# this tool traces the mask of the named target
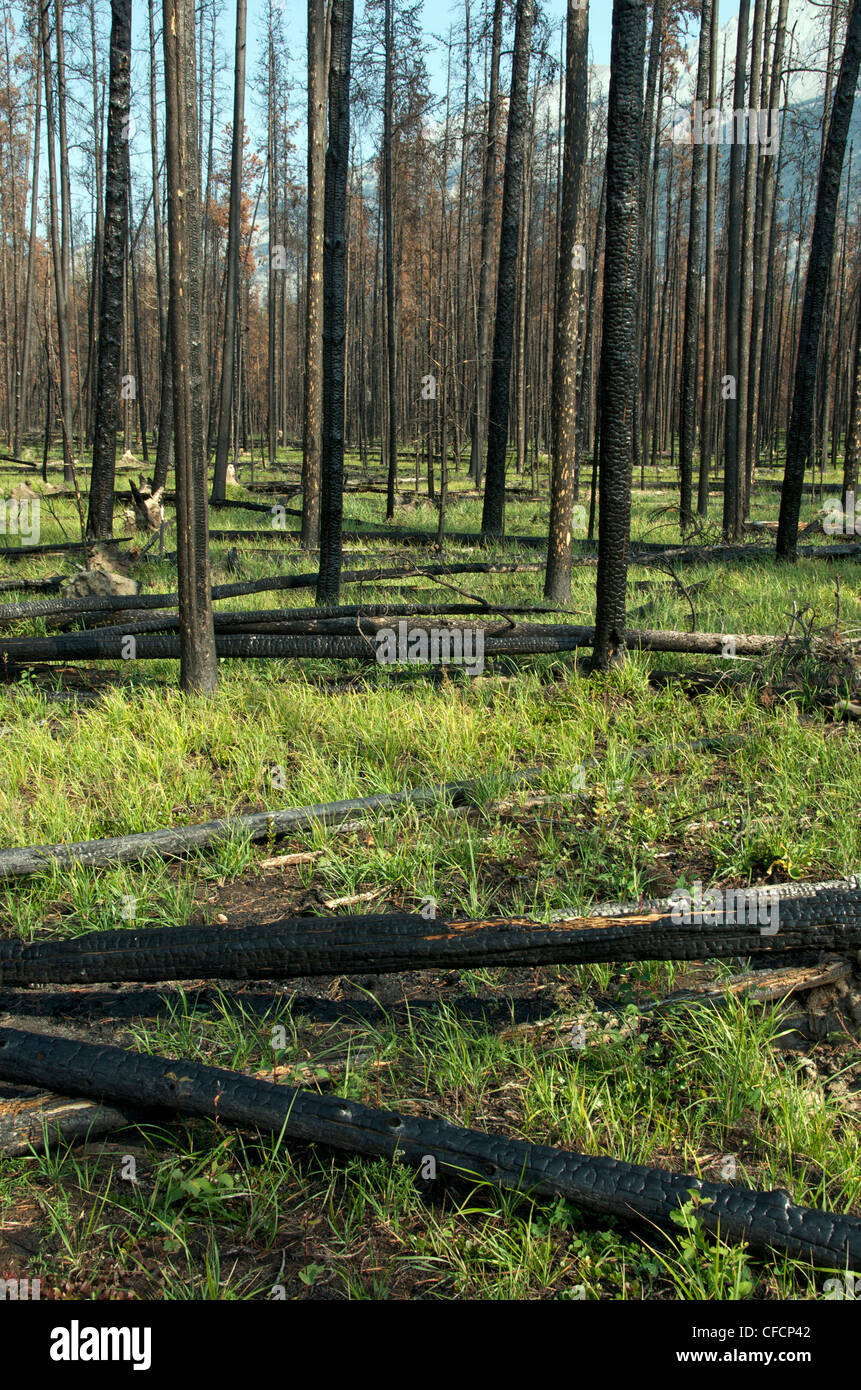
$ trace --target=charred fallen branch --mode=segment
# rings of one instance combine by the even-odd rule
[[[176,608],[180,597],[174,592],[165,594],[142,594],[131,596],[94,596],[90,598],[62,598],[0,605],[0,625],[44,617],[71,618],[78,614],[106,614],[119,611],[151,610]],[[539,564],[495,563],[475,563],[467,561],[416,567],[374,568],[344,572],[341,583],[378,582],[391,579],[418,578],[459,574],[536,572],[542,568]],[[214,601],[265,592],[316,587],[317,574],[274,576],[269,578],[212,586],[212,597]]]
[[[262,926],[232,929],[196,927],[98,932],[64,941],[0,941],[0,979],[5,986],[57,983],[138,982],[212,978],[254,980],[430,969],[468,969],[488,966],[535,967],[548,965],[765,956],[782,958],[810,950],[845,953],[861,948],[861,887],[821,891],[812,897],[781,900],[766,890],[720,894],[722,905],[702,911],[647,912],[624,917],[582,916],[545,925],[522,918],[450,922],[401,913],[285,919]]]
[[[374,658],[376,651],[371,632],[337,633],[275,634],[259,630],[236,635],[216,634],[216,651],[220,657],[240,659],[274,659],[309,658],[337,660]],[[628,629],[625,636],[629,649],[733,657],[756,657],[786,648],[787,638],[764,634],[693,633],[668,630]],[[0,639],[0,661],[25,662],[52,660],[115,660],[125,658],[124,634],[93,631],[62,636],[9,638]],[[593,646],[595,630],[593,626],[524,624],[512,624],[503,631],[484,632],[484,656],[514,656],[564,652]],[[179,639],[171,635],[145,634],[136,640],[135,659],[178,659]],[[417,628],[428,627],[426,620],[412,624]]]
[[[216,1119],[222,1124],[250,1128],[291,1141],[319,1143],[340,1150],[425,1167],[432,1157],[435,1171],[537,1196],[559,1196],[588,1212],[670,1225],[677,1209],[694,1199],[704,1227],[729,1241],[744,1241],[756,1249],[775,1250],[829,1267],[861,1266],[861,1219],[794,1205],[785,1191],[760,1192],[601,1157],[588,1156],[452,1126],[444,1122],[375,1109],[350,1100],[282,1086],[218,1068],[6,1028],[0,1030],[0,1078],[120,1106],[135,1106],[162,1115]]]
[[[248,836],[253,842],[280,838],[315,825],[338,825],[353,818],[398,810],[406,807],[431,808],[437,805],[466,805],[474,801],[481,786],[477,781],[466,780],[455,783],[409,789],[403,792],[384,793],[315,805],[254,813],[191,825],[164,828],[155,831],[67,844],[56,844],[0,850],[0,880],[39,873],[52,864],[66,869],[76,865],[95,867],[139,862],[148,858],[174,858],[205,849],[239,836]],[[536,768],[509,774],[512,784],[527,783],[540,775]]]

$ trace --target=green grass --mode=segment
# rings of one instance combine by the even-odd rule
[[[76,840],[470,777],[481,779],[476,804],[463,814],[408,809],[343,835],[320,827],[293,836],[283,849],[323,851],[314,861],[262,878],[258,866],[270,848],[239,838],[181,864],[151,863],[104,870],[58,870],[0,887],[0,932],[28,939],[108,928],[181,924],[193,916],[286,915],[312,890],[330,898],[384,890],[367,909],[417,908],[433,897],[438,914],[531,914],[584,910],[598,899],[664,895],[681,882],[728,885],[843,875],[861,866],[858,727],[830,723],[810,697],[762,703],[759,686],[692,697],[649,685],[648,670],[664,666],[765,672],[761,664],[633,654],[624,670],[587,682],[570,656],[498,662],[487,680],[392,680],[389,671],[356,663],[221,663],[219,693],[205,704],[187,703],[176,690],[176,663],[114,663],[117,681],[90,700],[55,701],[39,680],[3,687],[0,699],[0,842],[13,845]],[[640,1011],[677,985],[682,966],[650,963],[517,972],[492,969],[399,981],[322,982],[318,1015],[287,985],[247,990],[175,988],[107,1031],[123,1045],[328,1087],[342,1095],[528,1139],[719,1178],[730,1160],[739,1181],[788,1189],[797,1202],[861,1211],[858,1116],[831,1082],[861,1071],[858,1039],[823,1039],[804,1059],[779,1049],[783,1009],[737,1003],[722,1011]],[[706,1236],[692,1205],[671,1237],[467,1183],[426,1183],[406,1167],[283,1144],[203,1124],[159,1126],[21,1159],[0,1158],[0,1272],[41,1278],[62,1296],[173,1298],[821,1298],[826,1275],[796,1260],[759,1258]],[[837,569],[811,560],[778,569],[766,556],[762,564],[685,566],[700,630],[785,633],[798,609],[823,630],[835,622]],[[667,574],[632,566],[629,608],[650,602],[641,626],[688,627],[689,602]],[[542,575],[459,575],[457,586],[504,606],[541,600]],[[673,493],[634,493],[634,537],[678,541]],[[514,1023],[515,1001],[579,1020],[588,1042],[581,1050]],[[39,1231],[38,1254],[19,1270],[4,1270],[3,1228],[19,1222]],[[309,569],[291,540],[272,536],[291,558],[241,555],[245,577]],[[528,810],[501,774],[525,765],[542,768],[541,791],[559,798]],[[839,568],[841,629],[861,629],[859,565]],[[540,498],[507,503],[510,533],[540,532],[546,525],[546,480]],[[42,541],[76,537],[74,507],[64,498],[43,514]],[[592,621],[594,568],[575,568],[570,620]],[[313,591],[248,596],[225,606],[256,608],[310,604]],[[344,601],[403,601],[410,584],[345,589]],[[171,591],[176,575],[167,564],[143,563],[134,571],[149,590]],[[70,558],[30,559],[7,571],[29,578],[73,569]],[[449,509],[450,529],[478,530],[481,503],[467,498]],[[436,512],[425,503],[399,510],[398,523],[432,529]],[[382,497],[349,497],[348,515],[381,521]],[[740,747],[692,752],[694,739],[742,734]],[[762,491],[753,499],[756,519],[776,517],[777,495]],[[250,512],[222,510],[218,527],[259,525]],[[214,579],[226,580],[225,545],[213,545]],[[607,1000],[621,1010],[626,1026],[607,1029]],[[633,755],[642,746],[659,749],[648,765]],[[577,801],[578,767],[593,758]],[[21,480],[0,471],[0,493]],[[375,558],[378,544],[347,546]],[[803,520],[820,505],[805,498]]]

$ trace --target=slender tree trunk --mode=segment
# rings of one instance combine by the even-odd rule
[[[38,0],[45,92],[46,134],[49,180],[49,226],[54,276],[60,385],[60,398],[59,405],[61,414],[64,463],[64,481],[72,481],[71,431],[72,425],[72,398],[68,308],[68,289],[59,217],[59,194],[56,162],[53,65],[51,56],[50,35],[49,0]]]
[[[854,496],[856,517],[861,513],[858,494],[859,472],[859,456],[861,456],[861,284],[856,291],[857,307],[855,334],[854,368],[851,384],[850,412],[845,444],[842,501],[844,509],[848,508],[848,497],[850,493]]]
[[[173,355],[172,372],[174,406],[181,687],[187,693],[212,694],[217,686],[218,676],[210,582],[206,464],[203,430],[200,325],[200,178],[195,91],[195,37],[193,0],[164,0],[163,27],[165,71],[170,300],[169,311]]]
[[[819,178],[816,211],[806,280],[797,358],[784,480],[781,496],[776,552],[778,558],[793,561],[796,557],[798,527],[805,471],[811,450],[816,372],[823,315],[832,258],[837,210],[845,151],[861,63],[861,0],[852,0],[846,39]]]
[[[726,295],[726,375],[729,379],[730,397],[725,401],[724,484],[723,529],[725,539],[731,541],[740,539],[740,507],[742,448],[740,433],[739,396],[742,303],[741,298],[741,274],[743,223],[743,148],[735,138],[730,147],[727,286]],[[750,0],[740,0],[735,69],[734,110],[742,110],[745,106],[745,97]]]
[[[491,313],[491,255],[493,236],[493,209],[496,178],[496,152],[499,112],[499,73],[502,38],[503,0],[494,0],[486,135],[481,204],[481,240],[477,318],[476,396],[472,435],[470,472],[476,487],[481,487],[487,430],[487,397],[489,377],[490,323]]]
[[[237,0],[236,9],[234,95],[227,256],[227,279],[221,383],[215,465],[212,495],[214,501],[224,501],[226,497],[226,482],[230,436],[231,405],[233,397],[238,325],[239,288],[240,226],[242,186],[246,50],[246,0]]]
[[[347,182],[350,142],[350,71],[353,22],[353,0],[332,0],[328,96],[329,126],[324,205],[323,352],[323,419],[320,560],[316,599],[318,606],[337,604],[339,594],[342,550],[343,482],[345,391],[346,267],[345,227]]]
[[[384,254],[386,285],[386,329],[388,469],[386,518],[393,519],[397,482],[397,386],[395,330],[395,288],[393,242],[392,142],[393,138],[393,0],[385,0],[385,72],[383,156],[384,210]]]
[[[708,515],[709,493],[709,470],[713,445],[713,411],[715,296],[715,270],[716,254],[715,245],[717,190],[717,146],[713,143],[708,147],[707,164],[707,196],[706,221],[704,336],[703,390],[697,508],[698,516],[704,518]],[[708,105],[713,110],[717,102],[717,61],[719,10],[719,0],[711,0],[711,32]]]
[[[685,303],[682,355],[680,450],[680,526],[684,533],[692,524],[692,494],[693,464],[696,436],[700,325],[700,261],[702,246],[702,175],[705,147],[698,139],[693,145]],[[706,105],[712,44],[712,0],[704,0],[701,21],[696,92],[696,100],[702,110]]]
[[[565,127],[559,255],[557,278],[551,411],[553,431],[550,513],[547,566],[544,589],[545,597],[565,602],[571,597],[572,519],[576,487],[577,406],[576,389],[578,346],[577,341],[585,266],[581,259],[584,235],[584,197],[588,120],[588,6],[568,0],[565,87]]]
[[[131,36],[131,0],[111,0],[110,78],[105,185],[105,206],[94,435],[87,527],[88,538],[111,538],[113,531],[116,445],[124,332],[123,287],[128,230],[128,147],[130,96]],[[138,391],[144,389],[142,380],[136,383]]]
[[[28,243],[20,388],[20,412],[15,416],[19,425],[22,415],[25,423],[28,417],[28,401],[30,385],[30,370],[34,280],[34,268],[38,219],[41,130],[41,102],[39,94],[42,60],[41,47],[38,38],[34,41],[35,53],[35,127],[29,239]],[[18,447],[17,441],[12,452],[17,455]]]
[[[591,667],[599,671],[624,661],[626,612],[627,557],[630,527],[630,497],[632,424],[637,368],[636,333],[640,270],[639,249],[640,165],[643,116],[643,74],[646,38],[646,0],[614,0],[607,144],[607,198],[602,351],[599,383],[600,435],[599,551],[597,572],[595,638]]]
[[[320,479],[322,432],[323,207],[326,147],[326,0],[308,0],[308,119],[307,261],[305,295],[305,359],[301,545],[305,548],[316,548],[319,543],[320,521]]]
[[[510,383],[514,330],[517,257],[526,129],[529,114],[528,81],[534,0],[517,0],[512,79],[503,185],[502,216],[492,370],[490,385],[487,466],[481,534],[487,539],[504,533],[505,479],[509,425]]]

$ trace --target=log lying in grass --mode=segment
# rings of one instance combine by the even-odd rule
[[[861,889],[845,889],[780,902],[766,891],[738,895],[725,907],[701,914],[717,920],[679,920],[681,913],[637,913],[626,917],[582,916],[544,925],[524,918],[475,920],[463,922],[430,921],[413,914],[376,914],[283,919],[263,926],[229,929],[199,927],[94,932],[66,941],[0,941],[0,979],[5,986],[56,983],[144,982],[190,979],[278,979],[357,973],[394,973],[407,970],[506,967],[762,956],[781,958],[809,950],[845,953],[861,948]]]
[[[0,1030],[0,1077],[124,1107],[130,1105],[164,1115],[218,1119],[218,1123],[255,1129],[289,1141],[312,1142],[348,1152],[406,1162],[428,1171],[429,1157],[438,1172],[539,1196],[560,1196],[584,1210],[625,1220],[644,1219],[672,1228],[672,1214],[693,1199],[704,1226],[729,1241],[744,1241],[756,1249],[773,1250],[834,1268],[861,1267],[861,1219],[797,1206],[785,1191],[760,1192],[601,1157],[588,1156],[452,1126],[444,1122],[375,1109],[350,1100],[287,1087],[200,1064],[4,1028]]]
[[[343,541],[355,542],[379,540],[396,541],[404,545],[437,545],[437,531],[411,531],[399,528],[379,527],[375,529],[345,529],[342,534]],[[228,529],[211,529],[210,538],[215,541],[234,540],[247,540],[282,537],[286,540],[297,540],[300,533],[279,528],[251,529]],[[547,541],[546,536],[519,535],[494,538],[492,545],[546,550]],[[445,543],[488,548],[488,544],[479,533],[467,533],[446,532]]]
[[[462,615],[486,619],[497,611],[493,605],[447,603],[443,601],[437,604],[417,605],[369,605],[365,608],[346,607],[344,614],[331,610],[274,609],[270,610],[232,610],[216,612],[214,616],[215,631],[225,633],[256,633],[300,636],[329,635],[349,635],[365,631],[370,637],[381,627],[405,617],[423,620],[434,615],[442,626],[448,625],[452,616]],[[102,636],[124,636],[155,632],[169,632],[178,630],[178,615],[172,614],[102,627],[88,614],[82,620],[88,629],[93,628]],[[503,605],[502,615],[536,615],[546,612],[559,612],[552,608],[543,609],[533,606]]]
[[[455,783],[409,789],[403,792],[385,793],[315,805],[242,815],[193,825],[163,828],[155,831],[81,842],[0,850],[0,880],[40,873],[53,864],[65,869],[77,865],[96,867],[139,862],[145,859],[181,857],[237,837],[246,836],[253,842],[280,838],[315,825],[337,825],[352,818],[393,811],[406,807],[431,808],[439,804],[464,805],[474,800],[480,787],[477,781],[465,780]],[[540,775],[539,769],[526,769],[509,775],[513,783],[528,782]]]
[[[66,598],[0,605],[0,625],[43,617],[72,617],[77,614],[106,614],[119,611],[151,610],[177,607],[180,598],[175,592],[166,594],[143,594],[125,597]],[[344,572],[341,583],[378,582],[383,580],[479,573],[510,573],[537,572],[543,567],[538,564],[458,562],[417,567],[377,568]],[[255,593],[316,587],[317,578],[315,574],[273,576],[269,578],[212,586],[213,601],[245,596]]]
[[[0,592],[46,591],[51,592],[59,591],[63,583],[68,576],[62,575],[57,575],[41,579],[26,579],[0,580]]]
[[[0,1152],[11,1156],[22,1155],[41,1150],[57,1140],[69,1141],[93,1137],[127,1127],[140,1121],[145,1115],[100,1104],[84,1099],[71,1099],[42,1091],[34,1094],[0,1095]]]
[[[220,657],[242,659],[375,659],[376,647],[370,633],[344,634],[280,635],[263,632],[247,632],[240,635],[216,635],[216,652]],[[625,638],[629,649],[734,657],[759,656],[782,649],[787,638],[772,635],[704,633],[640,629],[627,629]],[[19,662],[52,660],[118,660],[128,656],[121,633],[105,634],[95,631],[51,637],[0,638],[0,660]],[[507,630],[484,635],[484,656],[514,656],[566,652],[593,645],[594,627],[569,625],[513,624]],[[170,635],[146,634],[136,640],[135,659],[179,659],[179,638]],[[424,620],[413,624],[417,628],[429,626]]]
[[[16,546],[0,545],[0,559],[9,559],[13,560],[63,552],[68,552],[92,549],[93,541],[85,542],[63,542]],[[110,541],[110,545],[126,544],[130,542],[131,537],[116,537]]]

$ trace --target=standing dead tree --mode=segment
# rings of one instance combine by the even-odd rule
[[[505,478],[509,428],[510,382],[514,335],[517,263],[526,132],[529,115],[528,83],[534,0],[518,0],[517,4],[511,89],[502,199],[502,220],[489,409],[487,463],[482,523],[484,537],[502,536],[504,530]]]
[[[88,538],[111,538],[113,531],[116,443],[120,393],[120,379],[124,340],[123,288],[125,255],[128,242],[128,154],[131,48],[131,0],[112,0],[112,22],[110,46],[110,79],[105,184],[105,199],[94,436],[87,527]],[[143,391],[142,379],[136,386]]]
[[[338,602],[342,553],[346,306],[346,202],[350,139],[350,75],[353,23],[353,0],[332,0],[329,83],[329,137],[327,153],[324,210],[323,312],[323,412],[320,559],[316,603],[327,606]]]
[[[547,572],[544,589],[545,597],[566,601],[570,596],[571,576],[572,523],[577,473],[577,420],[576,379],[578,348],[577,342],[585,267],[580,259],[583,240],[583,188],[586,160],[588,88],[588,5],[568,0],[565,93],[565,128],[554,354],[552,384],[553,452]]]
[[[814,402],[820,339],[833,255],[835,226],[846,145],[861,64],[861,0],[852,0],[842,61],[820,172],[815,219],[805,286],[784,480],[781,496],[776,552],[778,559],[795,560],[797,551],[798,528],[805,470],[811,451],[814,421]]]
[[[209,572],[209,547],[200,350],[200,199],[195,75],[196,71],[194,0],[164,0],[163,22],[166,110],[166,159],[168,195],[169,271],[170,291],[169,312],[172,349],[177,521],[177,554],[180,624],[181,688],[188,693],[210,694],[217,688],[217,665]]]
[[[599,383],[600,437],[599,490],[599,547],[597,576],[595,637],[591,667],[599,671],[624,660],[633,419],[637,367],[636,326],[638,320],[640,208],[640,162],[643,116],[643,74],[646,38],[646,0],[614,0],[608,121],[603,327]]]

